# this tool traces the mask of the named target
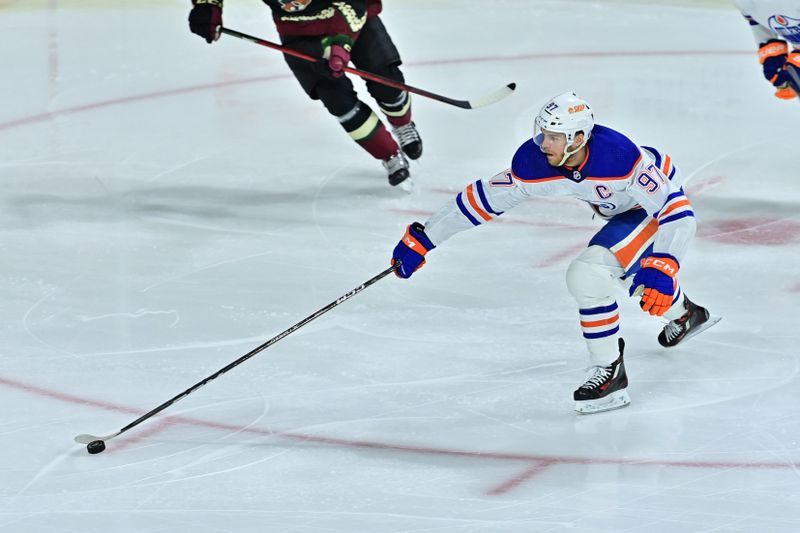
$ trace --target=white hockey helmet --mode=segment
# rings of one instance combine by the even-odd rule
[[[551,132],[562,133],[566,134],[567,147],[572,146],[577,132],[583,132],[584,136],[582,145],[571,151],[566,150],[561,165],[565,162],[568,157],[584,146],[590,137],[594,124],[594,116],[590,106],[573,92],[565,92],[550,99],[540,110],[535,120],[533,140],[540,148],[544,138],[543,130]]]

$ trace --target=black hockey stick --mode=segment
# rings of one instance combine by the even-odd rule
[[[492,104],[512,94],[516,87],[515,83],[510,83],[500,89],[476,99],[468,100],[460,100],[454,99],[417,88],[371,73],[351,67],[344,67],[345,72],[388,86],[392,87],[465,109],[474,109]],[[289,55],[311,62],[317,62],[321,60],[293,49],[227,28],[219,27],[221,33],[250,41],[256,44],[277,50]]]
[[[111,434],[99,436],[88,434],[77,435],[74,439],[77,443],[86,444],[90,453],[99,453],[105,449],[105,441],[110,440],[131,429],[167,408],[218,377],[244,362],[277,342],[365,289],[396,270],[401,265],[397,263],[385,270],[316,312],[297,323],[206,378],[148,412],[126,426]]]

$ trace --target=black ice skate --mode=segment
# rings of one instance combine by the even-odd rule
[[[575,409],[578,413],[589,414],[621,408],[631,404],[626,389],[628,382],[623,360],[624,342],[620,337],[619,342],[620,356],[608,366],[595,366],[590,369],[591,374],[583,385],[574,391]]]
[[[673,347],[685,341],[717,323],[722,317],[712,317],[706,308],[697,305],[690,301],[684,293],[684,305],[687,311],[684,315],[677,319],[667,323],[658,337],[658,342],[665,347]]]
[[[421,156],[423,151],[421,138],[417,130],[413,121],[412,121],[405,125],[393,128],[393,132],[399,143],[403,152],[409,159],[416,160]]]
[[[405,157],[400,151],[387,160],[383,161],[383,165],[388,174],[388,180],[390,185],[394,186],[398,185],[408,179],[410,175],[408,162]]]

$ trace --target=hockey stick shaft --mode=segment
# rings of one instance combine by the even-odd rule
[[[399,264],[395,264],[329,304],[315,312],[289,328],[224,367],[148,412],[116,432],[105,436],[99,436],[84,434],[76,436],[74,440],[84,445],[96,440],[107,441],[131,429],[164,410],[223,374],[229,371],[307,324],[337,306],[359,293],[399,268]]]
[[[343,70],[348,73],[385,85],[465,109],[470,109],[491,104],[511,94],[516,87],[516,83],[510,83],[500,90],[478,99],[472,101],[466,100],[458,100],[437,94],[358,69],[345,66]],[[321,60],[288,47],[223,27],[219,27],[219,31],[224,34],[252,42],[256,44],[277,50],[287,55],[315,63]]]

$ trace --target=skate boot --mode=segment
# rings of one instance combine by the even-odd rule
[[[405,125],[392,128],[394,135],[398,140],[403,152],[409,159],[414,160],[418,159],[422,154],[422,141],[413,121],[412,121]]]
[[[388,174],[388,180],[390,185],[395,186],[405,181],[410,175],[408,162],[402,152],[399,151],[387,160],[383,161],[383,165]]]
[[[706,308],[697,305],[689,300],[684,293],[684,299],[683,303],[687,311],[684,315],[677,319],[667,323],[658,337],[658,342],[665,347],[673,347],[685,341],[717,323],[721,319],[718,317],[712,317]]]
[[[619,342],[620,356],[608,366],[594,366],[589,369],[590,374],[585,383],[574,391],[575,411],[582,414],[589,414],[621,408],[631,404],[626,389],[628,382],[623,360],[624,342],[620,337]]]

